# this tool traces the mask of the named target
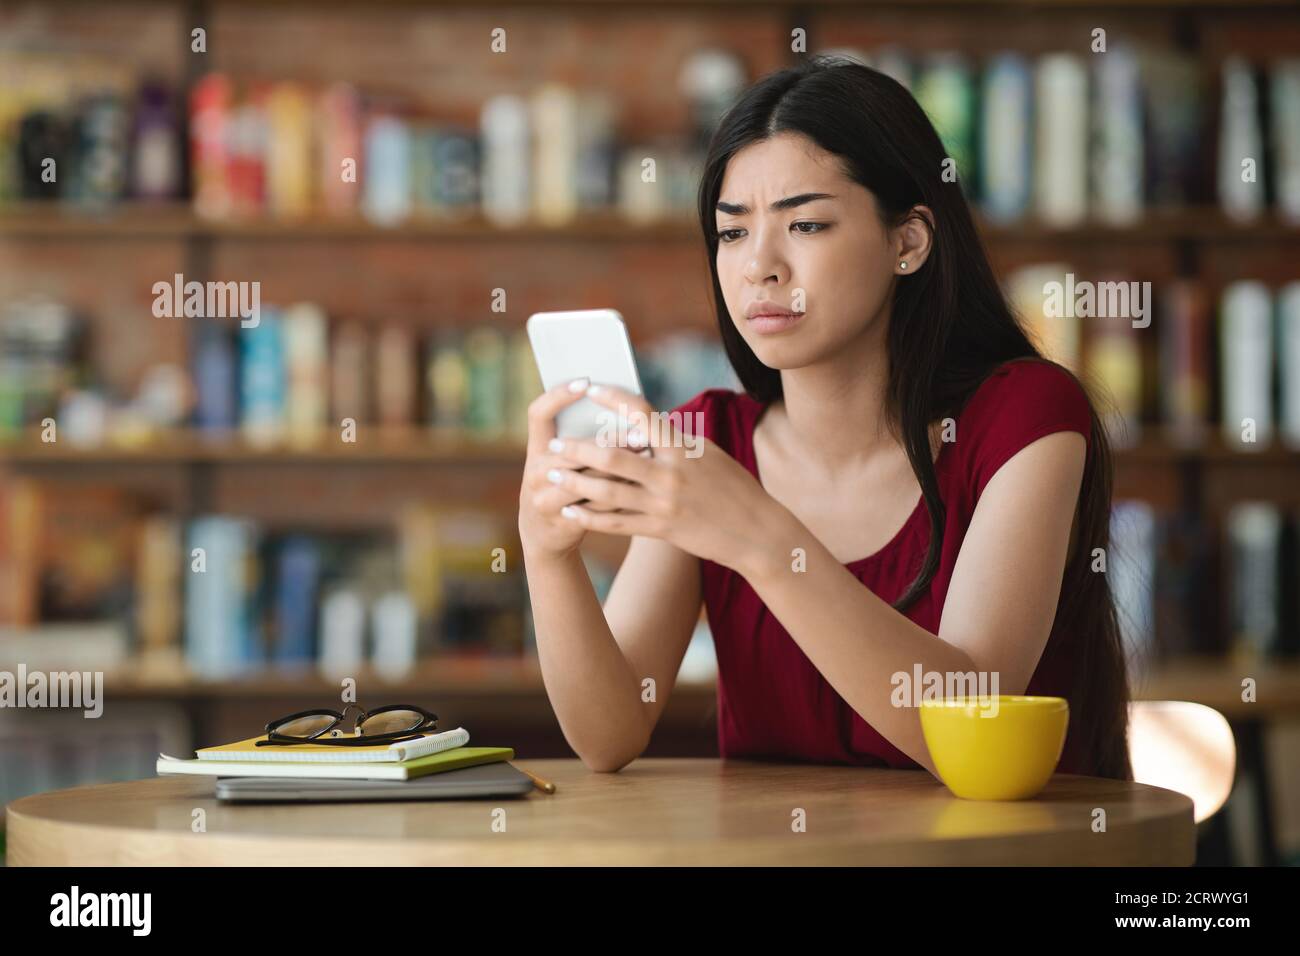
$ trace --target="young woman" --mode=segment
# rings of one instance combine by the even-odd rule
[[[643,400],[607,386],[588,392],[585,380],[551,390],[533,402],[519,519],[544,682],[567,741],[590,768],[615,771],[642,753],[661,714],[703,602],[717,651],[721,756],[924,768],[935,774],[915,706],[898,706],[897,689],[917,673],[996,675],[998,693],[1065,696],[1072,712],[1060,771],[1129,779],[1126,667],[1108,581],[1095,568],[1095,549],[1107,549],[1112,470],[1106,438],[1087,396],[1070,372],[1041,358],[1018,324],[995,280],[958,183],[944,181],[944,146],[920,107],[901,84],[853,61],[815,58],[761,80],[727,113],[711,144],[698,197],[721,336],[745,393],[710,388],[674,411],[689,430],[698,412],[704,437],[649,436],[651,458],[631,448],[555,438],[555,413],[584,394],[633,418],[654,413]],[[602,609],[577,551],[588,530],[631,536],[630,546]]]

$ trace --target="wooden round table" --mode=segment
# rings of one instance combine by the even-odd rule
[[[213,777],[175,776],[78,788],[25,797],[8,805],[8,865],[695,865],[1191,865],[1196,854],[1192,803],[1186,795],[1139,784],[1059,774],[1030,802],[973,802],[959,799],[922,771],[707,759],[639,759],[616,773],[593,773],[576,759],[512,761],[557,785],[554,795],[535,790],[524,798],[334,804],[222,804],[213,797]],[[1097,807],[1105,811],[1105,832],[1094,831]]]

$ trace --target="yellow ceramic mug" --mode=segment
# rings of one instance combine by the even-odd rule
[[[1058,697],[1000,695],[921,701],[920,718],[924,737],[939,776],[955,796],[973,800],[1013,800],[1030,798],[1040,792],[1055,770],[1065,743],[1069,713],[1067,700]]]

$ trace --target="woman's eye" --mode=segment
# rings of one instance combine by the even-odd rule
[[[802,221],[791,223],[790,228],[803,235],[810,235],[818,233],[828,228],[830,224]],[[717,234],[720,242],[726,243],[734,241],[742,236],[745,230],[739,228],[721,229]]]

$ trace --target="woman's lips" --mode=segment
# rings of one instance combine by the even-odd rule
[[[771,334],[780,332],[795,326],[807,313],[774,313],[772,314],[761,314],[748,318],[749,327],[759,334]]]

